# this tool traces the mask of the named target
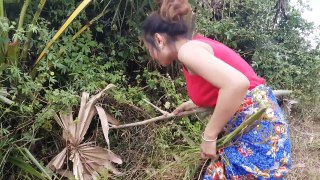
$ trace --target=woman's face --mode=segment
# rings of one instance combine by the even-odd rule
[[[148,50],[151,57],[157,61],[157,63],[165,67],[171,64],[175,59],[177,55],[176,54],[174,49],[175,49],[172,45],[168,44],[164,36],[162,36],[158,34],[155,35],[155,40],[157,48],[152,46],[152,45],[147,42],[145,42],[145,44]]]

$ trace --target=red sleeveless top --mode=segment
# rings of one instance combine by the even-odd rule
[[[231,49],[225,45],[217,41],[201,36],[195,36],[192,40],[197,40],[208,44],[212,47],[215,57],[216,57],[235,68],[236,69],[241,72],[247,77],[250,82],[249,90],[250,90],[261,84],[265,84],[265,80],[262,78],[257,76],[252,68],[241,56]],[[184,66],[183,69],[186,82],[188,94],[191,100],[197,105],[203,107],[210,107],[215,106],[218,98],[219,89],[200,76],[198,75],[194,75],[190,74]],[[201,60],[199,58],[199,63]],[[211,74],[214,75],[214,72]]]

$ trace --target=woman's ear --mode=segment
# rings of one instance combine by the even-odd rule
[[[165,43],[165,39],[164,36],[160,35],[162,34],[157,33],[156,32],[154,36],[155,40],[155,44],[159,47],[158,48],[162,49],[163,48]]]

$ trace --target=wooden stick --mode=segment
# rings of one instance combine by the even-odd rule
[[[164,114],[164,115],[156,117],[142,121],[133,123],[125,124],[117,126],[113,125],[109,128],[112,129],[117,129],[131,127],[143,125],[154,122],[158,121],[165,120],[177,117],[182,117],[197,113],[208,112],[212,111],[215,109],[213,108],[198,108],[193,110],[181,112],[181,113],[174,115],[165,111],[162,110],[156,106],[146,100],[143,100],[155,108],[159,111]],[[276,97],[286,96],[290,94],[293,91],[287,90],[273,90],[274,93]]]
[[[155,108],[157,110],[164,115],[169,115],[170,113],[166,111],[163,110],[150,102],[145,99],[142,100],[144,101],[148,104]]]
[[[185,111],[175,115],[171,114],[165,115],[160,116],[146,120],[134,123],[126,124],[121,125],[117,126],[110,127],[110,129],[117,129],[130,127],[144,125],[149,123],[158,121],[163,120],[165,120],[177,117],[182,117],[197,113],[200,113],[213,111],[213,108],[198,108],[193,110],[187,111]]]
[[[293,92],[290,90],[273,90],[274,95],[278,98],[282,96],[287,96]]]

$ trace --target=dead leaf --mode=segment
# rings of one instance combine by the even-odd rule
[[[120,121],[119,121],[116,119],[110,114],[106,112],[107,117],[109,122],[110,123],[114,125],[119,126],[121,124]]]
[[[66,114],[59,112],[59,115],[54,113],[54,118],[63,130],[63,137],[67,143],[66,147],[56,156],[52,159],[48,165],[49,168],[66,177],[71,178],[72,174],[67,170],[61,170],[64,163],[67,163],[66,160],[68,161],[67,156],[69,156],[69,160],[73,161],[73,172],[74,178],[82,180],[87,179],[96,179],[98,176],[98,170],[108,168],[115,174],[122,174],[112,165],[112,161],[121,165],[122,161],[121,158],[109,150],[110,149],[108,134],[109,132],[109,121],[115,124],[121,124],[110,115],[106,113],[104,109],[98,106],[95,106],[96,101],[102,96],[103,92],[116,86],[110,84],[100,92],[89,99],[89,94],[85,92],[82,94],[80,107],[78,115],[78,122],[74,121],[72,113]],[[98,113],[101,123],[104,136],[108,145],[108,149],[105,149],[94,145],[94,142],[87,142],[81,144],[95,114]]]
[[[98,113],[100,119],[103,132],[104,136],[108,146],[108,149],[110,149],[110,144],[108,135],[109,131],[109,127],[108,120],[105,110],[101,107],[97,106],[95,106]]]
[[[66,156],[67,148],[65,148],[56,156],[48,163],[48,167],[49,167],[54,170],[61,169],[64,162],[66,158]]]

